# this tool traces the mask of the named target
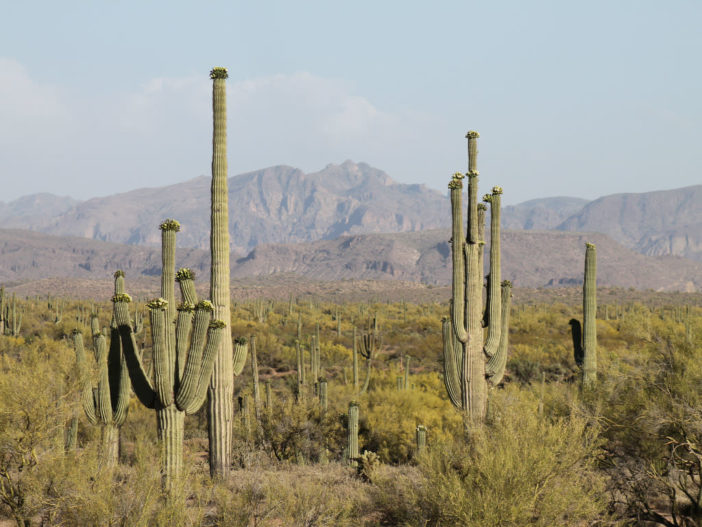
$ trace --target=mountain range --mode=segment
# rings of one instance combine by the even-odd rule
[[[420,281],[429,284],[447,284],[450,278],[447,241],[450,211],[447,195],[424,186],[396,183],[385,173],[366,164],[347,161],[310,174],[282,165],[229,178],[230,226],[233,276],[263,276],[279,272],[326,279],[359,278]],[[607,285],[665,290],[700,290],[702,275],[702,255],[702,189],[702,185],[673,190],[605,196],[593,201],[570,197],[549,197],[502,208],[504,276],[525,287],[577,284],[582,274],[582,245],[585,240],[597,242],[600,261],[599,283]],[[53,272],[53,276],[101,278],[118,267],[143,277],[159,274],[160,265],[158,224],[169,216],[181,221],[179,260],[198,271],[208,273],[210,179],[204,176],[162,188],[148,188],[82,201],[40,193],[0,205],[0,282],[34,280]]]
[[[269,243],[293,243],[335,239],[343,235],[418,231],[450,226],[448,195],[425,186],[396,183],[385,173],[364,163],[346,162],[309,174],[288,166],[277,166],[229,177],[231,250],[244,255],[259,245]],[[70,236],[137,245],[158,245],[160,237],[157,227],[163,219],[171,217],[179,220],[183,227],[179,240],[180,247],[207,248],[209,243],[209,177],[201,176],[188,181],[161,188],[144,188],[124,193],[81,201],[45,194],[26,196],[9,203],[0,203],[0,223],[3,228],[19,228],[63,236]],[[503,208],[502,223],[504,230],[551,230],[604,233],[629,248],[646,255],[675,255],[702,261],[702,185],[679,189],[644,193],[614,194],[591,201],[569,197],[552,197],[532,200]]]

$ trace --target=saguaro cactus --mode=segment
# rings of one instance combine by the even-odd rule
[[[419,455],[423,453],[426,448],[426,427],[422,425],[418,425],[416,428],[416,454]]]
[[[233,376],[232,339],[230,323],[230,249],[229,245],[226,128],[226,90],[225,81],[228,76],[227,69],[217,66],[209,73],[213,83],[213,145],[211,199],[211,236],[210,240],[211,260],[210,296],[214,307],[214,318],[223,321],[225,325],[219,349],[216,358],[211,383],[209,388],[208,417],[209,457],[211,475],[225,477],[229,474],[231,465],[233,405]]]
[[[590,386],[596,381],[597,373],[597,351],[596,318],[597,303],[596,298],[596,246],[591,243],[586,243],[586,247],[583,292],[583,328],[577,319],[570,319],[571,330],[574,348],[574,356],[576,364],[582,369],[582,386]]]
[[[256,348],[256,340],[255,335],[251,335],[250,338],[251,363],[253,386],[254,410],[257,422],[260,421],[261,398],[260,394],[259,377]]]
[[[98,368],[98,380],[96,389],[91,386],[89,371],[86,360],[82,333],[76,329],[73,333],[73,339],[76,356],[76,362],[82,386],[81,402],[88,421],[93,425],[100,424],[102,439],[102,455],[107,466],[115,466],[119,461],[119,437],[120,429],[126,419],[128,411],[130,386],[129,376],[119,331],[114,323],[110,330],[110,344],[108,350],[105,337],[98,329],[100,325],[96,323],[93,328],[98,330],[93,333],[93,341],[95,356]],[[113,314],[119,309],[126,309],[131,299],[124,291],[124,273],[118,270],[115,274],[115,293],[113,297]]]
[[[506,344],[502,351],[500,345],[503,328],[502,319],[502,300],[500,280],[500,210],[502,189],[496,186],[484,200],[490,204],[491,224],[490,268],[486,309],[483,314],[482,295],[482,274],[484,215],[477,203],[478,178],[477,161],[477,132],[471,131],[466,136],[468,140],[468,198],[467,231],[464,239],[462,195],[464,174],[456,173],[449,184],[452,212],[452,293],[450,315],[443,323],[444,380],[451,402],[465,413],[472,422],[479,423],[485,419],[487,404],[488,371],[485,364],[501,352],[506,352]],[[483,326],[487,326],[487,339],[483,339]]]
[[[185,415],[194,413],[204,404],[218,349],[225,332],[225,322],[213,318],[213,305],[208,301],[198,301],[193,280],[195,274],[188,269],[182,269],[175,274],[175,237],[180,225],[175,220],[167,220],[161,224],[162,236],[162,259],[164,263],[161,297],[148,303],[152,333],[154,370],[153,383],[144,369],[126,303],[115,302],[114,318],[118,326],[134,392],[142,404],[157,412],[158,434],[162,452],[162,471],[165,490],[170,490],[174,479],[179,476],[182,468],[182,447]],[[173,277],[179,282],[182,300],[177,309],[175,325],[170,315],[169,305],[175,300],[168,301],[163,296],[173,297],[174,285],[163,280],[163,276]]]
[[[348,443],[347,447],[348,451],[348,460],[350,464],[355,467],[358,463],[359,452],[358,435],[359,428],[358,424],[359,418],[359,406],[357,402],[349,402],[347,427],[348,435]]]
[[[378,328],[377,317],[374,316],[372,320],[369,324],[369,328],[368,332],[361,335],[360,344],[360,353],[366,360],[366,377],[360,393],[365,393],[368,389],[370,381],[372,369],[372,360],[375,352],[379,350],[382,344],[382,338]]]

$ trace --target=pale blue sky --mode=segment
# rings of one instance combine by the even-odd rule
[[[218,65],[229,67],[229,175],[277,164],[288,164],[310,172],[349,159],[377,166],[398,181],[444,189],[453,171],[466,169],[465,136],[466,129],[480,130],[482,186],[503,185],[506,204],[558,194],[592,198],[617,192],[639,192],[698,184],[702,157],[702,89],[700,59],[702,48],[702,4],[698,1],[492,1],[488,2],[336,1],[63,1],[23,2],[0,0],[0,202],[41,190],[83,199],[144,187],[177,183],[209,172],[211,142],[210,67]]]

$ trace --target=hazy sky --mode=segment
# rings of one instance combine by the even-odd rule
[[[402,183],[421,183],[444,190],[452,172],[466,168],[465,132],[472,128],[481,131],[479,166],[482,186],[503,185],[506,204],[557,194],[593,198],[606,194],[674,188],[701,183],[702,99],[702,2],[696,1],[413,1],[154,1],[0,1],[0,202],[41,190],[82,199],[149,186],[167,185],[211,172],[211,66],[228,66],[229,175],[278,164],[291,165],[310,172],[347,159],[368,162]]]

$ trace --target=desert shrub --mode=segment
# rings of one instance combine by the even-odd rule
[[[235,473],[227,484],[218,486],[214,492],[214,512],[209,519],[209,524],[223,527],[274,526],[283,525],[295,527],[334,526],[357,526],[363,524],[363,517],[367,514],[368,500],[364,484],[352,477],[352,469],[336,464],[319,466],[287,466],[283,469],[266,471]]]
[[[415,383],[420,385],[418,389],[398,391],[395,386],[375,390],[362,399],[360,419],[361,423],[361,448],[376,452],[384,463],[404,463],[412,458],[415,450],[415,432],[417,425],[426,425],[429,444],[440,442],[461,431],[462,423],[462,416],[447,400],[440,397],[436,391],[425,391],[421,389],[423,376],[415,375]]]
[[[459,439],[432,446],[418,463],[422,481],[411,478],[387,478],[378,480],[378,496],[375,501],[387,524],[452,526],[521,525],[575,525],[593,521],[604,516],[607,503],[604,477],[596,472],[596,463],[600,452],[596,429],[588,425],[586,420],[575,417],[553,419],[537,415],[537,400],[526,392],[510,389],[494,397],[494,420],[483,427],[471,430],[467,442]]]

